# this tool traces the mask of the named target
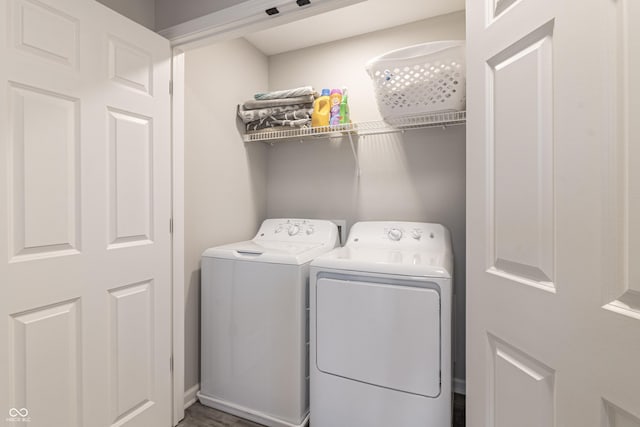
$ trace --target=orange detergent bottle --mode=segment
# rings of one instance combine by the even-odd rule
[[[328,126],[330,119],[330,112],[331,108],[329,94],[330,94],[329,89],[323,89],[320,97],[319,97],[314,101],[312,117],[312,127]]]

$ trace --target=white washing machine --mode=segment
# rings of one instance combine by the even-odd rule
[[[309,342],[308,285],[310,260],[338,246],[337,226],[329,221],[293,219],[269,219],[264,221],[253,240],[208,249],[202,254],[201,298],[201,389],[197,396],[201,403],[268,426],[281,427],[303,426],[308,422],[309,404],[309,369],[308,362]]]
[[[451,427],[451,318],[453,257],[448,229],[437,223],[386,222],[357,222],[351,229],[346,245],[317,258],[311,264],[310,291],[311,305],[311,426],[319,427]]]

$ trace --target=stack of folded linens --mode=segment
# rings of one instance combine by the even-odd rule
[[[293,89],[256,93],[253,99],[238,106],[238,115],[246,126],[246,132],[251,133],[259,131],[311,127],[311,115],[313,111],[313,103],[316,92],[310,87],[301,87]]]

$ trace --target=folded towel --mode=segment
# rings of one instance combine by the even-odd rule
[[[266,100],[284,98],[289,98],[307,95],[313,95],[315,92],[313,88],[309,86],[305,86],[307,87],[302,87],[290,89],[282,90],[267,92],[260,92],[255,94],[254,97],[257,100]]]
[[[273,127],[279,126],[291,128],[296,128],[309,127],[311,124],[310,114],[308,117],[296,118],[292,117],[288,118],[276,118],[271,116],[258,120],[251,122],[246,125],[246,130],[250,132]]]
[[[241,105],[238,106],[238,115],[245,124],[257,120],[270,116],[282,118],[278,116],[288,113],[296,113],[301,116],[306,114],[310,115],[313,110],[313,106],[312,102],[307,104],[299,104],[283,106],[279,106],[260,109],[253,109],[247,110]]]
[[[314,99],[314,95],[302,95],[304,96],[285,98],[278,99],[260,100],[249,100],[244,103],[243,106],[245,110],[254,109],[258,109],[274,107],[280,106],[302,104],[313,103]]]

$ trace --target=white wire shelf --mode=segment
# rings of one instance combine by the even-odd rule
[[[346,134],[369,135],[399,132],[406,130],[434,127],[443,127],[466,124],[466,111],[456,111],[454,112],[444,112],[422,115],[410,116],[384,121],[373,121],[312,128],[295,128],[283,130],[270,130],[245,134],[243,138],[245,142],[273,142],[277,140],[314,138],[323,137],[341,137]]]

